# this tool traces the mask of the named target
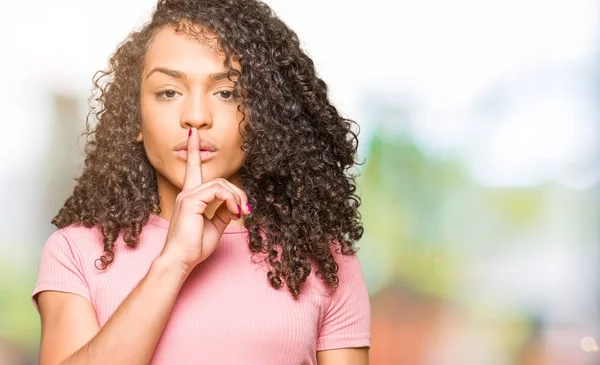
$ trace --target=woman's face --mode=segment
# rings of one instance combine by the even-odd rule
[[[173,27],[167,26],[157,32],[146,54],[141,85],[141,107],[142,129],[137,141],[144,141],[145,149],[150,162],[156,168],[159,185],[169,183],[181,189],[183,185],[186,165],[186,151],[176,151],[178,146],[187,148],[188,128],[196,128],[201,140],[201,160],[203,182],[222,177],[238,185],[238,171],[241,167],[244,155],[241,149],[242,140],[239,124],[243,116],[237,109],[238,101],[234,97],[233,91],[234,83],[228,79],[224,65],[225,55],[214,52],[214,44],[199,41],[183,33],[176,33]],[[240,65],[233,63],[236,69],[241,70]]]

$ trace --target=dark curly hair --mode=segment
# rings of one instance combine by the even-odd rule
[[[266,4],[255,0],[160,0],[150,22],[142,30],[131,33],[111,57],[108,69],[95,74],[91,109],[86,120],[86,155],[84,169],[71,195],[51,222],[59,228],[79,223],[87,227],[98,226],[102,233],[105,253],[101,261],[109,265],[114,258],[113,247],[120,232],[130,248],[136,246],[140,232],[151,214],[160,214],[156,174],[146,155],[142,144],[135,141],[141,127],[140,106],[140,85],[145,53],[154,35],[164,26],[174,25],[178,31],[199,37],[197,25],[217,36],[219,50],[225,54],[225,67],[231,72],[238,72],[231,63],[238,60],[242,70],[235,86],[243,95],[238,106],[248,121],[242,130],[245,157],[240,173],[240,181],[254,210],[245,220],[251,252],[267,254],[270,267],[268,278],[272,287],[278,289],[285,283],[294,297],[298,297],[301,285],[311,272],[311,260],[318,266],[317,272],[330,290],[338,286],[337,266],[332,249],[348,256],[357,253],[354,245],[363,234],[354,174],[350,171],[354,165],[358,142],[354,121],[342,117],[328,99],[326,84],[316,74],[313,61],[301,50],[297,35],[282,22]],[[98,121],[92,128],[90,119]]]

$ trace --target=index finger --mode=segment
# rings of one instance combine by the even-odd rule
[[[200,155],[200,141],[198,131],[191,127],[188,134],[187,155],[187,159],[185,177],[183,186],[183,190],[189,190],[202,184],[201,160]]]

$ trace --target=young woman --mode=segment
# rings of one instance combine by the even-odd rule
[[[42,321],[40,364],[367,364],[370,341],[370,312],[368,296],[353,244],[363,235],[353,175],[348,172],[355,163],[357,140],[351,121],[343,118],[328,100],[326,84],[316,76],[312,60],[300,49],[297,35],[283,24],[266,5],[255,0],[160,0],[150,22],[141,31],[132,33],[111,58],[109,68],[94,79],[100,107],[89,113],[98,120],[94,127],[87,123],[88,140],[85,167],[73,192],[52,222],[59,228],[45,243],[33,297]]]

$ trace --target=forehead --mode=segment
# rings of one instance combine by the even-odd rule
[[[145,56],[144,69],[143,73],[146,74],[154,67],[165,67],[181,71],[187,74],[200,76],[225,70],[224,64],[225,58],[224,52],[220,51],[218,45],[218,39],[216,34],[198,26],[193,27],[194,34],[199,34],[199,36],[192,36],[187,32],[177,31],[175,25],[168,25],[158,30],[150,43]],[[233,62],[232,65],[239,70],[239,63]]]

